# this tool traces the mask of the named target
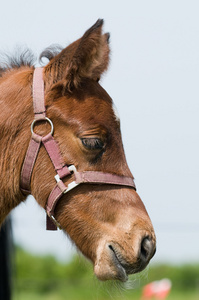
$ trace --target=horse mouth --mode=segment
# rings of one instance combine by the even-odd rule
[[[111,251],[111,258],[116,268],[117,272],[116,278],[114,278],[123,282],[127,281],[128,279],[128,274],[126,268],[124,267],[124,263],[123,259],[120,255],[114,248],[112,245],[110,245],[108,246]]]
[[[128,275],[137,273],[143,270],[149,262],[155,252],[155,246],[154,242],[147,237],[142,240],[141,245],[137,250],[136,245],[133,249],[131,246],[131,251],[128,251],[128,256],[126,250],[125,253],[123,247],[116,242],[106,243],[102,247],[98,253],[98,257],[95,263],[95,273],[98,278],[103,281],[108,280],[118,280],[124,282],[128,281]]]
[[[111,280],[118,280],[122,282],[126,282],[128,279],[128,275],[134,273],[138,272],[138,268],[136,268],[136,264],[134,263],[132,264],[127,262],[116,245],[107,243],[96,264],[95,265],[95,273],[98,279],[102,281]]]

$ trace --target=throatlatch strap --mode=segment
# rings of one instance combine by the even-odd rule
[[[31,139],[29,144],[28,148],[23,165],[21,173],[21,181],[20,183],[21,189],[25,194],[29,194],[31,193],[31,189],[30,185],[31,181],[31,177],[35,162],[37,158],[38,153],[40,148],[42,138],[39,136],[34,135]]]

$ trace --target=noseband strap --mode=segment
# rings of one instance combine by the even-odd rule
[[[56,231],[57,227],[61,228],[54,216],[55,208],[60,198],[65,194],[79,185],[84,183],[89,184],[117,185],[130,187],[136,189],[134,181],[132,177],[121,176],[110,173],[106,173],[98,171],[88,171],[78,172],[74,165],[67,166],[64,161],[57,143],[53,137],[53,130],[54,130],[52,121],[46,117],[46,111],[44,99],[44,93],[43,68],[36,68],[33,75],[33,105],[35,118],[31,126],[31,132],[32,134],[22,168],[20,186],[23,193],[27,194],[31,194],[31,178],[33,170],[41,145],[43,145],[49,156],[56,172],[55,179],[57,183],[49,195],[46,205],[47,219],[47,229]],[[36,123],[41,121],[50,123],[51,128],[51,132],[44,136],[37,135],[34,131],[34,127]],[[66,187],[62,179],[70,176],[73,173],[75,181],[70,182]]]

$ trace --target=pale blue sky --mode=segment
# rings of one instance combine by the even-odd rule
[[[105,22],[104,30],[111,32],[111,45],[112,51],[110,68],[103,78],[102,85],[113,99],[118,109],[121,120],[124,146],[129,165],[135,177],[138,190],[149,212],[157,234],[157,253],[153,261],[165,261],[177,262],[199,260],[199,190],[199,136],[198,132],[199,96],[199,20],[198,16],[199,4],[198,0],[182,1],[178,0],[156,1],[151,0],[139,1],[130,0],[126,1],[104,0],[97,2],[85,0],[81,1],[52,0],[16,1],[1,1],[0,36],[0,51],[12,52],[16,45],[28,46],[38,55],[44,48],[56,43],[65,46],[82,35],[98,18],[104,18]],[[45,224],[44,215],[32,199],[15,210],[13,215],[14,233],[15,240],[31,251],[39,253],[51,252],[61,259],[70,256],[71,249],[62,232],[55,233],[45,231]]]

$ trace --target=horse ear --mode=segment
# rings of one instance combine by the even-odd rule
[[[102,73],[107,69],[109,60],[109,52],[110,52],[108,43],[109,39],[109,34],[102,35],[102,30],[103,20],[99,20],[89,29],[88,29],[80,40],[79,46],[77,48],[73,56],[68,69],[66,77],[70,85],[78,86],[81,81],[81,79],[85,77],[94,79],[95,80],[99,80]]]
[[[103,20],[99,19],[91,28],[86,31],[82,38],[78,40],[71,44],[51,60],[45,68],[45,75],[50,72],[49,76],[54,83],[60,80],[66,80],[67,84],[67,89],[70,90],[74,87],[77,88],[81,82],[83,78],[90,78],[94,80],[99,80],[103,72],[107,69],[109,61],[109,53],[110,51],[108,43],[109,41],[109,34],[102,34],[102,30]]]

